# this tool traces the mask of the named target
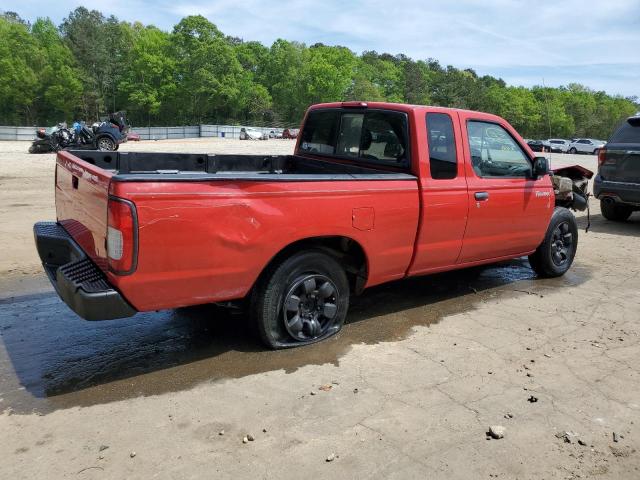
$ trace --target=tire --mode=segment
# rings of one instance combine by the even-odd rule
[[[598,150],[597,148],[593,150],[592,154],[594,155],[598,155],[599,153],[599,148]]]
[[[37,148],[33,145],[31,145],[28,150],[29,153],[34,154],[32,153],[37,153]]]
[[[577,224],[574,216],[568,209],[561,207],[556,207],[553,214],[543,240],[534,253],[529,256],[529,261],[532,268],[540,277],[557,277],[561,276],[568,271],[573,262],[577,248],[578,240],[578,233]]]
[[[96,139],[96,149],[102,151],[115,151],[116,147],[116,143],[109,137],[105,136],[103,136]]]
[[[626,221],[634,210],[631,207],[624,205],[619,204],[614,202],[610,203],[601,200],[600,202],[601,212],[604,218],[608,220],[615,221]]]
[[[577,149],[574,147],[573,147],[569,149],[568,153],[573,154],[577,154]]]
[[[297,253],[270,267],[262,274],[252,292],[250,309],[252,320],[256,326],[261,339],[268,347],[275,349],[296,347],[311,344],[325,339],[339,332],[345,322],[349,301],[349,284],[345,271],[334,258],[319,250],[308,250]]]

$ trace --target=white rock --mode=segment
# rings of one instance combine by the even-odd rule
[[[506,431],[506,428],[502,426],[495,425],[489,427],[489,435],[494,439],[499,439],[503,438]]]

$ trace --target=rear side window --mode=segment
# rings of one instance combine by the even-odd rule
[[[339,157],[347,158],[365,163],[376,163],[404,167],[409,166],[407,124],[407,116],[401,112],[374,110],[364,111],[336,110],[313,110],[308,114],[303,131],[300,146],[301,150],[310,153],[332,155]]]
[[[457,175],[457,161],[455,145],[455,140],[452,121],[449,115],[441,113],[428,113],[426,117],[427,123],[429,154],[430,174],[433,179],[454,179]]]
[[[633,143],[640,144],[640,118],[632,118],[622,123],[612,136],[608,143]]]

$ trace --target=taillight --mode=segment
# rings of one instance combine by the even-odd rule
[[[130,274],[135,270],[137,262],[137,218],[134,204],[130,201],[109,196],[108,205],[107,234],[107,253],[109,268],[112,272],[122,275]]]
[[[606,150],[602,148],[598,150],[598,165],[601,166],[605,163],[606,159]]]

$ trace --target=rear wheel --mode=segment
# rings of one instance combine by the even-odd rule
[[[567,208],[557,207],[554,211],[548,227],[543,241],[533,254],[529,256],[529,261],[532,268],[539,276],[546,277],[557,277],[562,275],[568,271],[571,266],[575,256],[578,240],[578,235],[577,224],[574,216]]]
[[[618,204],[614,202],[607,202],[601,199],[600,204],[602,215],[607,219],[613,221],[624,221],[628,219],[631,214],[633,210],[631,207],[624,205]]]
[[[103,151],[112,151],[116,150],[116,144],[111,138],[104,136],[97,139],[97,149]]]
[[[572,154],[576,154],[577,153],[577,149],[574,147],[573,147],[569,149],[568,153]]]
[[[251,314],[263,342],[268,346],[275,349],[300,346],[314,343],[334,335],[342,328],[348,308],[349,296],[349,285],[345,271],[335,259],[319,250],[310,250],[295,254],[278,264],[272,266],[264,273],[254,289],[251,300]]]

